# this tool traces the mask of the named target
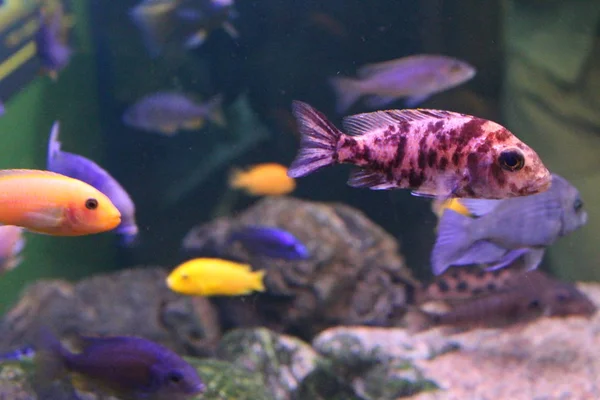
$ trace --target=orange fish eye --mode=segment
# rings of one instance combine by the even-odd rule
[[[85,207],[89,210],[94,210],[98,208],[98,200],[94,198],[88,198],[85,203]]]
[[[498,162],[501,168],[508,171],[516,171],[520,170],[524,167],[525,163],[524,155],[519,151],[514,149],[501,152],[498,158]]]

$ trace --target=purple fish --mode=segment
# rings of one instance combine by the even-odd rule
[[[65,68],[68,64],[72,55],[72,50],[63,39],[63,22],[64,16],[62,7],[59,2],[52,15],[45,15],[40,12],[39,21],[39,28],[35,36],[35,40],[37,51],[37,55],[41,63],[43,70],[55,81],[59,71]]]
[[[225,126],[226,122],[221,110],[222,95],[217,95],[203,104],[197,104],[189,98],[182,94],[173,92],[158,92],[144,97],[126,110],[123,116],[123,122],[127,125],[145,131],[159,133],[166,135],[172,135],[181,130],[199,130],[204,124],[204,120],[207,119],[220,126]]]
[[[59,130],[59,124],[57,120],[52,127],[48,147],[47,170],[83,181],[94,187],[103,193],[108,197],[121,213],[121,224],[116,228],[115,232],[122,236],[122,243],[127,245],[132,244],[138,233],[138,229],[135,219],[135,205],[126,191],[110,174],[94,162],[82,156],[67,152],[61,150],[61,144],[58,140]]]
[[[229,242],[240,241],[249,252],[257,255],[261,255],[273,258],[278,258],[288,260],[301,260],[308,259],[310,256],[308,251],[304,244],[292,234],[284,230],[272,227],[258,226],[246,226],[232,232],[229,237]]]
[[[143,338],[123,336],[107,337],[78,337],[81,352],[73,353],[66,349],[54,335],[47,331],[42,331],[36,358],[37,364],[36,372],[41,382],[51,382],[61,378],[66,374],[75,374],[83,379],[83,383],[93,388],[97,387],[109,394],[133,400],[143,399],[162,400],[181,400],[188,399],[204,391],[205,387],[196,370],[177,354],[165,347]]]
[[[337,94],[337,110],[340,114],[345,111],[363,96],[367,96],[366,105],[372,109],[385,106],[400,98],[407,98],[404,106],[411,108],[422,102],[432,95],[459,85],[473,78],[476,72],[475,68],[464,61],[441,55],[433,55],[421,54],[363,66],[358,71],[358,79],[342,77],[331,78],[330,82]]]

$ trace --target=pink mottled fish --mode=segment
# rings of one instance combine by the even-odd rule
[[[351,173],[348,184],[354,187],[364,187],[377,190],[406,188],[417,196],[500,199],[530,195],[546,191],[551,183],[550,173],[534,150],[522,142],[503,126],[488,120],[448,111],[421,109],[391,110],[353,115],[345,118],[343,122],[345,133],[337,128],[321,113],[306,103],[294,101],[293,112],[298,122],[302,138],[299,153],[287,172],[290,177],[302,177],[328,165],[346,163],[361,167]]]

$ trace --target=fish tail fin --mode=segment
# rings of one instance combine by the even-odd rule
[[[241,188],[245,186],[243,176],[244,178],[245,173],[242,169],[233,167],[230,171],[228,178],[228,185],[230,188],[237,189]]]
[[[460,254],[461,250],[468,248],[471,244],[469,228],[472,220],[468,217],[464,216],[453,210],[446,209],[439,221],[437,229],[437,237],[432,251],[431,258],[432,270],[435,275],[439,275],[448,269]]]
[[[288,176],[292,178],[298,178],[309,174],[321,168],[335,163],[334,157],[337,151],[337,144],[343,133],[335,127],[332,123],[328,121],[324,115],[309,105],[299,101],[294,101],[292,107],[292,111],[298,123],[299,129],[301,136],[300,149],[295,159],[290,166],[288,170]]]
[[[360,81],[356,79],[341,77],[329,78],[329,82],[333,89],[336,95],[336,111],[341,114],[349,108],[363,95]]]
[[[206,104],[207,118],[209,120],[215,124],[221,127],[226,127],[227,123],[222,109],[223,95],[219,94],[210,99]]]
[[[266,289],[264,283],[264,279],[266,272],[265,270],[262,270],[254,272],[254,276],[256,280],[254,283],[253,288],[256,291],[264,292]]]
[[[35,351],[35,382],[39,385],[45,386],[50,384],[54,381],[61,378],[66,374],[67,370],[65,362],[65,357],[68,353],[59,340],[48,328],[42,327],[38,333]]]
[[[58,137],[60,130],[60,125],[59,121],[55,121],[52,126],[50,133],[49,143],[48,144],[47,167],[49,170],[51,165],[51,161],[56,158],[61,149],[61,144],[58,139]]]
[[[432,314],[415,307],[409,308],[404,317],[404,321],[407,331],[411,334],[415,334],[420,332],[425,331],[435,326],[435,319],[434,314]]]

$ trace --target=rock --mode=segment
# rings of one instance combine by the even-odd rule
[[[182,354],[195,355],[210,354],[220,336],[220,329],[216,312],[210,303],[205,298],[181,296],[170,291],[165,284],[166,271],[160,268],[140,268],[87,278],[75,284],[58,280],[43,280],[27,287],[16,305],[5,315],[0,323],[0,351],[32,344],[41,326],[46,326],[61,336],[73,334],[130,335],[140,336],[161,343]]]
[[[390,326],[397,324],[406,304],[406,287],[416,285],[398,250],[397,241],[356,209],[342,204],[310,202],[290,197],[273,197],[262,199],[235,218],[221,218],[189,231],[184,240],[184,249],[192,256],[216,256],[250,263],[257,269],[267,269],[265,283],[269,291],[255,295],[250,302],[245,297],[221,299],[213,301],[228,318],[225,322],[227,327],[245,327],[261,325],[279,332],[290,333],[308,340],[323,329],[340,324],[352,324]],[[309,260],[292,262],[253,256],[238,243],[227,243],[229,232],[243,225],[261,225],[274,226],[288,230],[302,241],[312,254]]]
[[[415,367],[411,362],[417,359],[427,359],[443,351],[447,351],[455,347],[448,341],[442,340],[438,342],[420,342],[414,340],[401,328],[337,327],[327,330],[318,335],[313,342],[313,347],[321,354],[333,362],[332,372],[338,379],[349,383],[356,395],[365,400],[390,400],[437,388],[434,382],[425,378],[420,369]]]
[[[264,378],[265,385],[277,400],[287,400],[291,398],[292,394],[297,388],[300,382],[316,368],[320,358],[310,345],[296,338],[285,335],[280,335],[266,329],[238,329],[229,332],[222,338],[217,351],[218,357],[255,372],[260,372]]]

